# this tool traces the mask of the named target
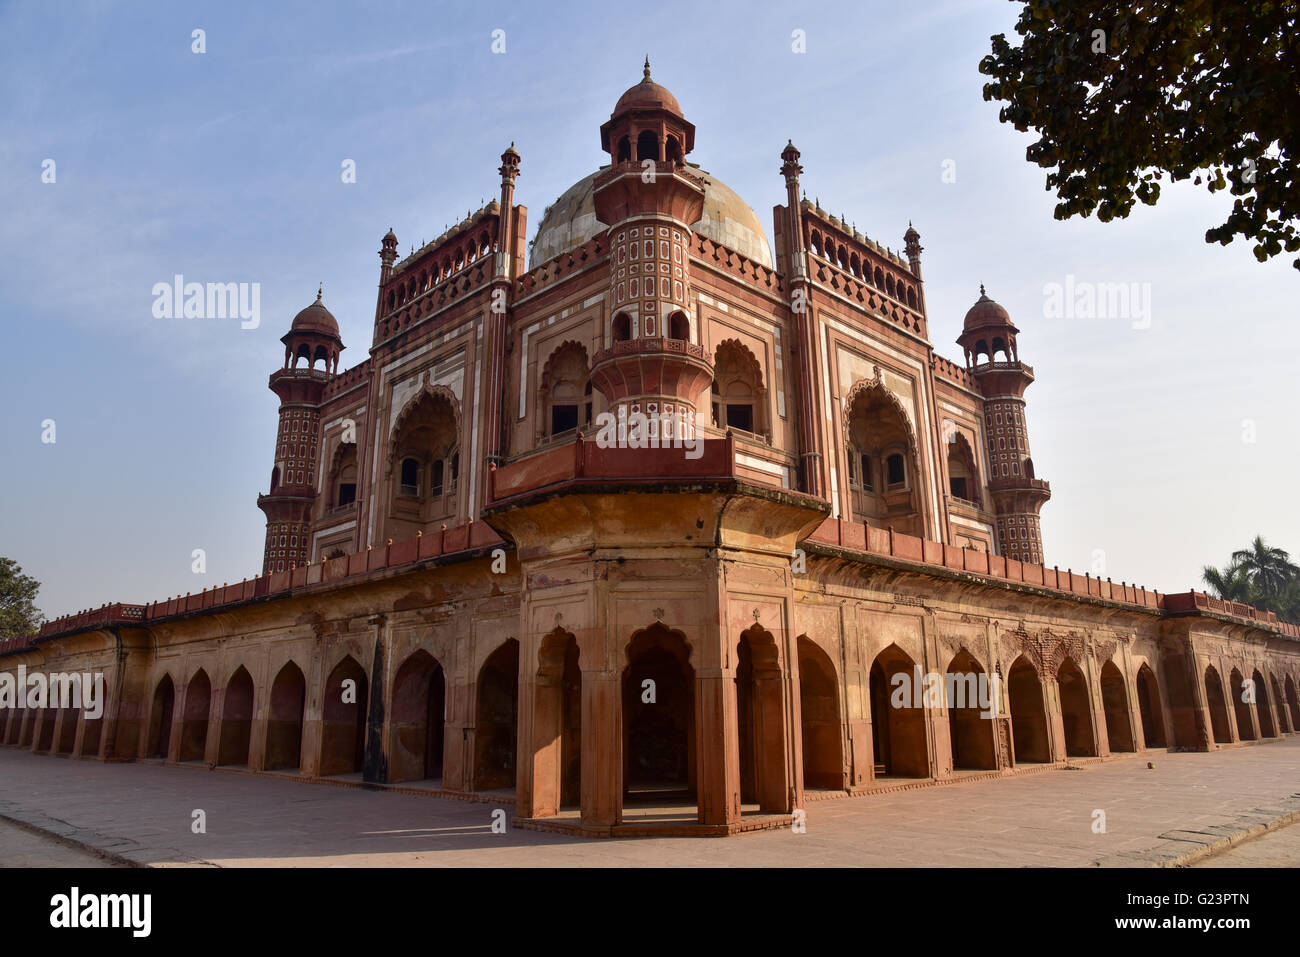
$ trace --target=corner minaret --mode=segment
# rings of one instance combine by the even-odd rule
[[[989,489],[997,514],[999,548],[1004,557],[1042,565],[1043,555],[1039,510],[1050,497],[1050,484],[1036,478],[1029,447],[1024,392],[1034,380],[1032,368],[1019,361],[1016,337],[1018,332],[1005,309],[987,296],[981,284],[980,297],[965,316],[963,332],[956,342],[963,348],[967,365],[985,399],[985,429],[990,467]],[[995,358],[999,353],[1005,357],[1001,362]]]
[[[627,90],[619,99],[609,120],[601,128],[601,143],[613,162],[594,179],[594,204],[598,220],[608,226],[611,277],[607,314],[611,317],[602,348],[592,359],[591,383],[604,394],[620,424],[620,435],[633,415],[646,415],[652,437],[694,439],[698,398],[713,380],[712,360],[700,344],[698,317],[692,314],[689,262],[692,228],[703,216],[706,181],[683,161],[694,145],[694,126],[686,121],[674,95],[651,79],[648,57],[641,82]]]
[[[344,348],[336,320],[322,302],[322,290],[318,290],[316,301],[298,313],[282,341],[286,348],[283,368],[271,374],[268,386],[280,399],[276,452],[269,493],[258,497],[258,505],[267,516],[263,575],[310,563],[310,522],[316,495],[316,473],[320,435],[320,406],[325,387],[337,372],[339,355]],[[306,367],[297,367],[301,359]]]

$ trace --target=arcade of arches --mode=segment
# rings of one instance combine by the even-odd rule
[[[586,606],[569,604],[548,630],[520,638],[521,612],[501,614],[501,597],[463,598],[479,579],[464,568],[459,584],[446,571],[425,573],[427,582],[462,588],[463,614],[432,618],[427,603],[306,635],[277,632],[270,643],[196,641],[153,665],[153,651],[140,641],[126,654],[120,696],[94,721],[73,707],[17,708],[0,713],[0,743],[41,752],[110,759],[158,760],[419,787],[441,793],[490,792],[493,801],[515,800],[518,820],[598,834],[616,827],[679,827],[686,833],[730,833],[749,821],[791,814],[813,791],[852,794],[875,788],[1166,748],[1205,749],[1275,739],[1300,727],[1300,655],[1290,648],[1191,636],[1192,656],[1169,654],[1167,633],[1027,626],[1021,621],[909,604],[896,593],[888,604],[859,591],[856,611],[832,602],[810,584],[795,587],[793,604],[728,599],[727,628],[713,641],[681,602],[654,585],[642,601],[666,607],[618,613],[618,628],[595,629],[580,620]],[[410,587],[392,579],[390,606],[412,599]],[[844,587],[823,567],[820,578],[831,590]],[[105,653],[107,685],[114,688],[111,654]]]

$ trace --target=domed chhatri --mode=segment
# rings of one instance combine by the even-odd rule
[[[649,59],[647,55],[644,66],[643,79],[637,84],[625,91],[617,102],[612,116],[616,117],[624,113],[635,110],[651,110],[662,109],[679,116],[683,115],[679,102],[669,90],[651,79]]]
[[[1018,332],[1015,328],[1006,309],[987,295],[983,284],[981,284],[979,298],[966,314],[963,325],[964,330],[988,329],[998,327],[1006,327]]]
[[[291,325],[291,330],[297,332],[313,332],[332,337],[337,339],[339,335],[339,327],[337,321],[330,311],[324,305],[322,300],[323,286],[319,289],[315,301],[300,311],[295,317]]]

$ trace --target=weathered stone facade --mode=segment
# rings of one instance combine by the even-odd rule
[[[624,834],[626,805],[695,806],[693,822],[663,816],[685,833],[727,833],[803,810],[810,791],[842,793],[1150,748],[1206,749],[1294,732],[1300,723],[1300,630],[1270,615],[1196,594],[1166,595],[1043,566],[1039,511],[1051,492],[1030,460],[1024,394],[1034,372],[1018,358],[1017,327],[983,292],[964,322],[962,367],[937,355],[928,339],[918,233],[908,226],[904,260],[800,196],[800,153],[789,143],[781,155],[788,204],[774,208],[775,256],[754,213],[716,178],[687,162],[696,131],[647,67],[600,131],[612,163],[580,181],[545,214],[525,269],[526,209],[513,203],[521,155],[512,147],[501,156],[501,197],[399,262],[393,231],[384,236],[373,343],[366,361],[339,373],[339,328],[318,295],[285,334],[285,361],[269,382],[282,403],[270,490],[257,500],[268,519],[262,576],[152,605],[114,605],[47,624],[38,636],[0,648],[0,673],[103,673],[108,699],[98,720],[69,706],[0,711],[0,738],[7,746],[107,760],[155,759],[432,787],[451,795],[512,794],[521,824]],[[988,700],[958,696],[949,676],[965,676]],[[918,696],[900,708],[890,698],[910,682]],[[937,694],[920,694],[930,673],[940,677]]]

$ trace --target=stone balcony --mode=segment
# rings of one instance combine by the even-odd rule
[[[701,346],[684,340],[655,337],[646,337],[617,342],[610,348],[597,352],[592,361],[591,382],[613,403],[640,396],[668,396],[693,405],[696,399],[713,381],[713,357]]]

